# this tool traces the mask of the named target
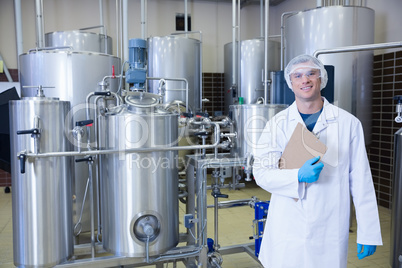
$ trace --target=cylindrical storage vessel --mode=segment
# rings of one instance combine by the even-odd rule
[[[288,107],[288,105],[274,104],[269,104],[265,105],[261,104],[247,104],[243,105],[231,105],[230,110],[235,130],[237,134],[236,140],[231,152],[232,156],[241,158],[245,157],[249,154],[255,155],[258,141],[263,130],[267,123],[274,115]]]
[[[149,256],[160,254],[176,246],[179,240],[178,209],[178,184],[177,151],[157,151],[157,148],[177,145],[178,135],[178,115],[170,113],[154,105],[158,103],[158,96],[147,93],[136,93],[125,98],[128,105],[114,108],[102,121],[102,128],[106,138],[102,142],[102,148],[107,149],[119,150],[121,153],[102,156],[102,162],[104,178],[102,184],[103,193],[102,198],[102,232],[103,245],[106,250],[117,255],[136,257],[145,257],[148,251]],[[155,151],[149,152],[124,153],[123,150],[133,148],[155,148]]]
[[[312,55],[317,50],[356,45],[371,44],[374,42],[374,11],[366,7],[344,6],[331,6],[302,11],[285,19],[285,66],[293,58],[301,54],[308,54]],[[335,68],[335,78],[334,99],[337,106],[350,112],[359,118],[364,128],[366,145],[371,142],[371,115],[372,87],[373,51],[362,51],[360,52],[353,52],[329,54],[322,54],[317,57],[326,65],[333,65]]]
[[[237,85],[237,93],[230,89],[233,83],[233,73],[232,64],[233,66],[232,51],[233,43],[229,43],[224,46],[224,65],[225,87],[225,114],[228,114],[230,104],[238,104],[232,100],[239,97],[243,98],[245,104],[255,104],[259,98],[264,97],[264,63],[265,55],[264,46],[265,42],[263,38],[258,38],[254,39],[246,40],[240,42],[240,77],[238,77],[236,72],[236,77],[240,79],[240,85]],[[268,41],[268,72],[280,70],[280,43],[273,41]],[[238,83],[239,79],[237,79],[236,84]]]
[[[76,30],[77,31],[61,31],[46,33],[45,36],[45,43],[46,47],[72,47],[72,50],[77,51],[88,51],[108,54],[111,55],[113,54],[112,43],[112,39],[108,36],[103,35],[105,34],[99,34],[95,33]]]
[[[391,239],[390,260],[392,268],[400,268],[402,265],[402,228],[401,230],[402,222],[402,161],[402,128],[395,133],[394,138],[394,165],[393,192],[392,196],[393,200],[392,205],[391,232]]]
[[[26,172],[22,173],[22,166],[17,156],[22,151],[29,153],[63,152],[72,150],[72,147],[65,134],[65,128],[72,129],[70,124],[65,125],[65,118],[70,109],[70,103],[50,98],[36,97],[32,98],[24,98],[18,101],[10,101],[10,125],[12,182],[13,244],[14,264],[19,267],[52,267],[67,260],[73,254],[72,187],[73,175],[71,157],[56,157],[27,159],[24,163]],[[39,134],[31,134],[34,129],[40,130]],[[17,131],[25,131],[26,134],[17,135]]]
[[[175,100],[179,100],[185,102],[193,111],[200,111],[201,107],[201,64],[201,42],[195,39],[182,37],[174,36],[154,37],[148,39],[148,77],[173,78],[185,78],[188,82],[188,104],[187,102],[185,82],[179,81],[174,81],[166,80],[165,88],[164,103],[168,103]],[[149,92],[157,94],[160,88],[158,80],[149,80]]]
[[[116,73],[120,73],[120,59],[116,57],[104,54],[93,52],[79,52],[68,50],[36,50],[23,54],[19,56],[20,67],[20,71],[21,93],[22,97],[36,96],[37,88],[24,88],[24,86],[33,86],[54,87],[52,88],[44,88],[44,92],[47,97],[56,97],[61,100],[70,102],[72,109],[68,116],[73,123],[86,119],[86,97],[90,92],[99,91],[98,83],[102,81],[105,76],[112,74],[112,66],[115,66]],[[74,223],[78,223],[83,202],[88,174],[88,166],[82,163],[78,163],[74,165],[75,171],[75,180],[73,184],[73,194],[75,197],[73,205],[73,219]],[[85,202],[81,223],[81,230],[84,232],[90,230],[90,217],[89,213],[90,209],[89,202]],[[117,91],[118,85],[118,79],[106,79],[111,91]],[[91,119],[94,119],[95,110],[93,105],[95,98],[92,98],[90,107]],[[80,147],[87,148],[87,136],[85,131]],[[94,128],[91,128],[91,145],[95,146]],[[75,147],[79,144],[74,140]],[[98,186],[94,185],[94,189]],[[95,215],[97,211],[95,208]]]

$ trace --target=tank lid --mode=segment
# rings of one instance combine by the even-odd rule
[[[148,108],[153,107],[159,104],[159,100],[160,96],[158,95],[145,92],[132,92],[124,98],[126,102],[129,106],[133,106],[141,108]]]

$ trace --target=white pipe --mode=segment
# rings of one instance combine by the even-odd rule
[[[232,85],[235,85],[236,83],[236,73],[237,69],[236,68],[237,64],[236,59],[236,0],[232,0]]]
[[[105,34],[104,29],[104,21],[103,10],[103,1],[101,0],[99,0],[99,9],[100,21],[100,25],[102,25],[103,27],[101,27],[100,32],[101,34]],[[107,39],[107,36],[104,37]],[[107,41],[106,42],[107,44]],[[106,52],[107,54],[107,51]]]
[[[147,1],[149,0],[145,0],[145,9],[144,7],[145,11],[144,24],[144,39],[147,39],[148,34],[147,33]]]
[[[123,7],[122,0],[119,0],[119,24],[120,22],[119,30],[120,48],[120,59],[124,60],[123,59],[123,52],[124,54],[123,47],[123,14],[123,10],[122,5]]]
[[[268,49],[268,40],[269,12],[269,0],[266,0],[265,3],[265,26],[264,45],[264,51],[265,55],[264,68],[264,104],[267,104],[268,100],[268,54],[269,56]]]
[[[119,0],[116,0],[115,12],[115,16],[116,34],[116,54],[118,58],[119,56],[119,25],[119,12],[118,14],[119,8]]]
[[[123,6],[122,10],[123,14],[123,52],[124,50],[123,56],[124,62],[129,60],[129,51],[128,46],[129,42],[128,37],[128,0],[123,0]]]
[[[240,28],[241,22],[241,18],[240,14],[241,8],[241,0],[238,0],[237,4],[238,12],[237,19],[238,17],[237,24],[237,39],[238,43],[237,50],[237,68],[238,72],[237,79],[237,83],[238,87],[237,88],[238,96],[243,97],[245,96],[240,96],[241,88],[240,90],[241,84],[241,80],[242,78],[240,74],[241,66],[241,26]]]
[[[322,7],[323,5],[323,0],[317,0],[317,7]]]
[[[145,0],[141,0],[141,38],[145,40]]]
[[[284,45],[285,40],[284,31],[285,25],[285,21],[284,17],[288,15],[290,15],[298,13],[300,11],[294,11],[290,12],[286,12],[281,15],[281,46],[280,50],[281,64],[281,70],[284,70],[284,55],[285,43]]]
[[[23,45],[22,24],[21,5],[21,0],[14,0],[15,14],[16,33],[17,47],[17,58],[18,70],[19,68],[19,54],[20,56],[23,52]]]
[[[36,25],[37,43],[37,47],[39,47],[40,48],[45,47],[44,40],[44,28],[43,9],[43,0],[35,0],[36,20]]]
[[[264,31],[264,13],[263,4],[263,0],[260,0],[260,35],[262,38]]]
[[[185,10],[184,17],[184,27],[185,25],[184,31],[187,32],[188,32],[188,15],[187,11],[188,13],[187,8],[188,10],[187,4],[187,0],[184,0],[184,12]]]

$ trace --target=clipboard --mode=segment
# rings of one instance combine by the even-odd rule
[[[298,123],[288,143],[285,148],[279,161],[279,169],[296,169],[302,167],[304,163],[308,160],[318,156],[322,157],[327,150],[327,146],[324,144],[312,133],[304,126],[300,123]]]

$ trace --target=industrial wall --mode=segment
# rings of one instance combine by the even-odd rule
[[[192,30],[203,31],[203,72],[223,73],[223,45],[232,41],[232,2],[227,0],[188,0],[188,12],[191,16]],[[70,30],[99,25],[99,0],[44,0],[44,8],[45,32]],[[375,42],[378,43],[402,40],[402,32],[398,27],[402,22],[400,14],[402,7],[402,2],[398,0],[379,1],[375,0],[366,0],[367,6],[375,10]],[[176,13],[184,13],[184,1],[178,0],[147,0],[147,36],[167,35],[175,31],[175,19]],[[17,68],[17,58],[14,11],[14,1],[6,0],[0,0],[0,52],[8,68],[13,69]],[[280,5],[270,7],[269,35],[276,35],[280,34],[281,15],[285,12],[316,8],[317,0],[285,0]],[[242,40],[253,38],[260,36],[260,8],[258,4],[250,4],[241,9],[241,32]],[[23,34],[23,52],[35,47],[35,1],[22,0]],[[136,38],[141,37],[141,0],[136,0],[128,0],[129,16],[128,24],[129,38]],[[103,0],[104,10],[104,21],[109,34],[114,39],[114,54],[117,50],[116,43],[117,39],[116,22],[116,0]],[[377,50],[376,54],[383,53]]]

